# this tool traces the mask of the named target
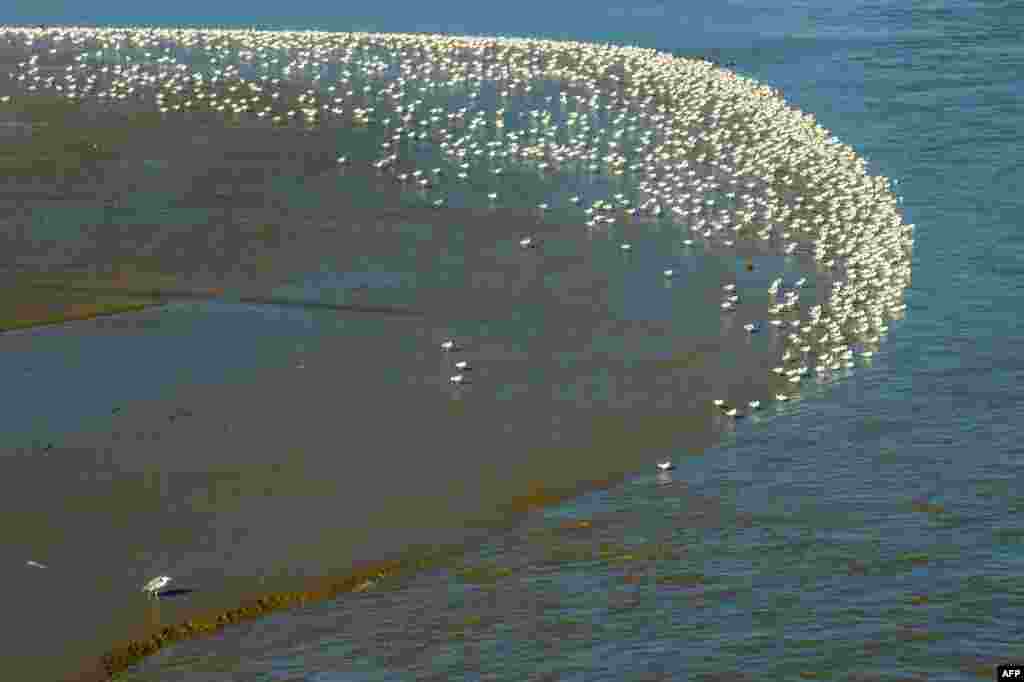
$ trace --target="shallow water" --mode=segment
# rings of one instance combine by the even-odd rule
[[[723,281],[767,285],[766,274],[743,270],[749,257],[679,248],[677,231],[645,221],[625,222],[603,233],[581,230],[582,212],[565,207],[540,217],[534,207],[557,182],[540,178],[514,183],[524,195],[496,206],[478,196],[484,183],[444,210],[431,209],[417,193],[394,191],[387,178],[324,164],[324,143],[357,155],[359,147],[326,135],[197,126],[165,127],[157,139],[140,134],[92,179],[114,203],[99,210],[63,213],[48,200],[27,203],[23,215],[44,220],[80,215],[57,242],[31,225],[10,235],[12,249],[51,243],[14,262],[23,278],[35,267],[44,285],[149,296],[155,284],[167,304],[141,313],[6,333],[3,340],[10,394],[21,396],[6,412],[4,502],[13,555],[3,574],[32,586],[11,599],[24,616],[16,642],[35,674],[45,678],[132,635],[212,609],[233,607],[243,596],[301,585],[304,578],[345,573],[356,561],[393,555],[413,544],[432,546],[486,536],[480,522],[505,522],[516,499],[542,486],[560,491],[634,471],[646,459],[645,448],[684,435],[695,449],[709,442],[718,426],[709,421],[711,390],[766,391],[764,366],[779,340],[770,332],[752,339],[713,308]],[[151,605],[133,587],[154,570],[174,572],[185,593]],[[468,387],[449,386],[454,363],[437,346],[450,335],[459,339],[475,367]],[[794,259],[753,254],[754,262],[776,274],[804,272]],[[518,247],[525,231],[543,240],[536,252]],[[632,431],[646,445],[624,454],[620,448]],[[763,315],[768,296],[749,304],[749,315]],[[669,264],[680,271],[670,282],[660,272]],[[628,255],[617,247],[624,238],[636,244]],[[54,646],[65,655],[39,663]],[[755,349],[735,359],[729,349]]]
[[[898,179],[908,220],[919,225],[907,320],[895,322],[880,352],[839,383],[804,389],[801,398],[737,425],[721,423],[721,445],[700,452],[688,435],[657,420],[656,395],[636,408],[655,413],[630,434],[595,450],[596,466],[641,472],[617,489],[589,494],[528,519],[521,528],[468,553],[457,566],[227,630],[213,638],[173,645],[139,666],[130,679],[690,679],[763,670],[773,679],[985,679],[994,663],[1021,657],[1014,608],[1020,605],[1020,506],[1013,497],[1021,476],[1016,424],[1021,423],[1022,338],[1017,324],[1020,248],[1013,219],[1023,211],[1017,192],[1023,155],[1011,122],[1020,118],[1020,18],[1007,6],[963,2],[948,8],[845,3],[826,11],[781,12],[758,26],[757,49],[730,47],[751,42],[748,17],[762,9],[736,6],[713,16],[717,32],[686,31],[667,42],[647,18],[626,41],[680,49],[722,41],[716,57],[775,87],[872,161],[872,169]],[[602,301],[620,323],[600,336],[594,352],[621,362],[626,350],[659,356],[659,342],[693,330],[716,339],[723,328],[679,315],[662,284],[637,273],[658,271],[672,248],[652,229],[633,255],[643,266],[625,266],[613,248],[592,248],[611,287]],[[417,269],[373,260],[356,268],[307,268],[283,294],[319,281],[364,283],[393,303]],[[529,335],[514,337],[538,311],[524,310],[519,325],[448,319],[432,333],[500,338],[518,349],[495,343],[488,361],[516,352],[532,359]],[[303,346],[307,370],[328,358],[329,323],[303,336],[320,313],[282,312]],[[150,566],[170,566],[192,586],[216,585],[215,566],[190,566],[187,556],[141,557],[140,580]],[[258,362],[292,366],[294,346],[270,336]],[[741,265],[694,258],[693,275],[716,283]],[[623,35],[622,14],[595,20],[580,38]],[[646,471],[659,456],[671,456],[679,466],[666,481]],[[208,338],[224,338],[265,313],[249,310]],[[314,546],[280,563],[311,566],[329,554]],[[245,370],[247,356],[230,343],[216,356]],[[295,490],[309,492],[321,469],[316,455]],[[443,363],[424,338],[424,352],[443,391]],[[436,283],[425,300],[434,311],[451,291]],[[540,392],[553,383],[527,370],[522,384]],[[661,339],[626,324],[640,320],[666,330]],[[559,529],[564,519],[589,519],[592,527]],[[253,504],[237,511],[237,528],[260,506]],[[372,334],[384,321],[351,322]],[[645,428],[668,429],[666,437],[644,436]],[[454,256],[453,269],[466,266],[465,254]],[[563,386],[581,373],[570,365]],[[523,454],[510,443],[508,458]],[[750,342],[770,343],[767,333]]]
[[[1018,426],[1024,414],[1019,386],[1022,378],[1018,263],[1022,256],[1014,218],[1024,213],[1017,193],[1024,154],[1010,122],[1021,118],[1020,15],[1008,5],[965,3],[944,6],[847,3],[826,11],[807,10],[806,24],[785,19],[787,38],[763,39],[757,50],[721,49],[716,56],[773,85],[872,160],[872,167],[899,180],[908,219],[919,226],[907,320],[894,324],[881,352],[841,383],[824,387],[757,424],[748,421],[699,457],[681,457],[685,444],[664,449],[680,461],[669,482],[644,472],[612,491],[592,493],[543,514],[465,558],[465,564],[508,568],[491,585],[469,587],[454,568],[227,632],[221,639],[181,644],[142,664],[134,679],[198,679],[215,669],[219,679],[701,679],[722,673],[767,675],[773,679],[987,679],[995,663],[1019,659],[1021,630],[1013,614],[1021,602],[1020,506],[1013,495],[1022,478]],[[673,557],[644,556],[616,563],[597,555],[605,542],[621,554],[653,542]],[[558,530],[561,519],[588,519],[592,529]]]

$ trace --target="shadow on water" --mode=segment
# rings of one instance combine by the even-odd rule
[[[172,598],[186,596],[196,592],[196,590],[192,588],[173,588],[161,591],[155,595],[159,598]]]

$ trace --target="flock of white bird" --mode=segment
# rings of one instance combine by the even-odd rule
[[[362,126],[380,134],[377,156],[359,161],[405,186],[428,194],[430,204],[441,209],[448,199],[440,186],[469,184],[476,177],[534,171],[557,187],[563,178],[602,175],[630,189],[590,200],[573,195],[563,208],[581,215],[584,230],[602,230],[621,220],[671,221],[684,246],[728,250],[740,242],[817,266],[818,305],[801,306],[802,277],[787,288],[780,277],[768,287],[770,325],[784,336],[773,399],[785,402],[812,371],[822,377],[852,368],[856,354],[869,359],[889,326],[907,308],[901,297],[909,283],[913,225],[904,225],[888,178],[867,174],[866,162],[808,115],[788,105],[775,89],[701,60],[680,58],[645,48],[495,37],[201,29],[59,27],[39,29],[0,26],[0,45],[25,51],[12,76],[28,95],[42,92],[112,109],[131,104],[178,120],[200,112],[277,126]],[[725,286],[722,314],[739,314],[744,307],[735,283]],[[450,167],[415,168],[415,158],[424,146],[434,150]],[[462,360],[448,381],[467,384],[468,363]],[[745,414],[722,398],[714,404],[733,419]],[[540,245],[532,234],[519,242],[524,249]],[[749,334],[761,330],[760,322],[749,320],[743,327]],[[357,163],[351,156],[341,156],[338,166]],[[748,410],[759,409],[761,400],[747,400]],[[450,339],[441,348],[451,352],[459,347]],[[541,213],[551,208],[551,199],[536,206]],[[486,196],[493,205],[500,197],[493,191]]]

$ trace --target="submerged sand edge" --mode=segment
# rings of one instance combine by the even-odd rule
[[[341,594],[363,592],[375,587],[384,580],[408,577],[417,572],[446,565],[471,550],[465,543],[445,546],[430,552],[410,552],[398,559],[373,561],[341,577],[312,578],[306,579],[309,589],[271,592],[246,599],[236,607],[204,612],[173,625],[164,626],[145,636],[133,638],[118,644],[101,655],[98,660],[88,661],[78,674],[66,679],[78,682],[105,682],[116,680],[118,675],[169,645],[181,641],[210,635],[228,626],[255,619],[277,612],[334,598]],[[609,488],[623,481],[623,475],[604,480],[587,482],[572,489],[549,489],[535,483],[527,493],[512,497],[510,502],[501,507],[511,515],[508,520],[494,525],[495,530],[509,528],[529,512],[556,505],[589,491]]]

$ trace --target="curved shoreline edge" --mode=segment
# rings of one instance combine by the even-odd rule
[[[116,304],[104,305],[100,303],[95,304],[99,309],[88,311],[61,313],[38,319],[22,320],[10,322],[0,321],[0,334],[18,331],[22,331],[65,324],[69,322],[82,321],[144,311],[152,308],[156,308],[166,305],[166,301],[153,301],[144,303]]]
[[[107,295],[119,298],[143,298],[149,301],[136,303],[104,303],[100,301],[78,304],[95,308],[91,310],[71,310],[40,317],[10,321],[0,320],[0,334],[53,326],[69,323],[144,311],[165,306],[175,299],[186,299],[216,301],[222,298],[223,292],[215,290],[186,291],[155,289],[134,290],[76,286],[53,283],[31,283],[29,287],[37,289],[47,289],[72,293],[88,293],[100,296]],[[425,313],[411,308],[385,305],[347,304],[316,301],[299,301],[268,296],[243,296],[232,299],[226,297],[222,302],[249,305],[285,306],[311,309],[325,309],[340,312],[420,317]]]
[[[122,297],[138,297],[154,299],[152,303],[138,305],[146,307],[164,305],[174,299],[205,300],[252,305],[286,306],[313,309],[323,309],[346,312],[386,314],[405,316],[423,316],[422,312],[411,308],[387,305],[373,305],[349,303],[334,303],[323,301],[306,301],[274,296],[250,295],[226,298],[223,289],[173,289],[149,288],[137,289],[81,286],[54,282],[36,282],[28,285],[32,288],[71,292],[98,294],[106,294]]]
[[[408,550],[397,559],[370,561],[340,577],[306,578],[310,589],[271,592],[244,600],[236,607],[198,614],[174,625],[166,625],[145,636],[133,638],[116,645],[101,655],[97,661],[89,661],[80,673],[69,679],[78,682],[115,682],[120,674],[171,644],[213,634],[226,627],[315,602],[322,602],[346,593],[359,593],[372,589],[382,581],[411,576],[422,571],[451,565],[471,551],[474,543],[441,545],[428,552]],[[611,488],[625,480],[627,475],[618,475],[607,479],[585,482],[571,489],[546,488],[535,483],[526,494],[512,497],[510,502],[498,508],[507,514],[503,521],[484,524],[466,524],[494,531],[506,531],[516,526],[530,512],[553,506],[595,490]]]
[[[809,324],[800,319],[804,306],[797,308],[798,291],[793,290],[782,304],[773,290],[775,322],[805,328],[807,339],[790,330],[778,369],[779,401],[790,400],[790,385],[799,383],[816,361],[823,376],[852,366],[855,350],[869,358],[888,329],[887,321],[903,313],[902,292],[909,280],[912,225],[903,228],[886,178],[870,178],[852,148],[842,144],[809,115],[787,107],[775,90],[733,76],[718,81],[707,65],[685,64],[638,49],[622,53],[615,63],[602,59],[570,64],[584,68],[573,95],[599,106],[601,97],[609,97],[604,109],[619,111],[624,97],[647,93],[643,109],[663,107],[657,117],[658,128],[673,141],[669,149],[643,140],[651,162],[644,170],[646,205],[679,210],[678,227],[704,236],[709,244],[736,246],[724,223],[718,223],[700,191],[727,178],[740,196],[755,202],[748,210],[734,209],[736,239],[757,237],[801,256],[812,252],[822,268],[843,273],[843,279],[833,283],[832,295],[811,310]],[[383,576],[397,576],[408,563],[383,562],[330,583],[320,579],[321,589],[278,593],[230,610],[236,620],[303,603],[305,595],[321,598],[358,588]],[[107,653],[104,661],[128,666],[173,641],[217,630],[233,620],[223,611],[213,616],[188,620],[182,626],[167,626]],[[557,62],[535,60],[535,53],[550,42],[517,41],[516,77],[535,77],[543,73],[564,72]],[[586,167],[624,175],[628,158],[617,152],[598,157],[605,142],[589,137],[579,147],[573,160],[594,160]],[[550,167],[538,145],[525,145],[520,156]],[[45,83],[33,61],[23,63],[21,76]],[[619,70],[643,65],[642,78],[619,78]],[[362,106],[346,118],[362,126],[370,121]],[[591,210],[601,214],[619,212],[610,202],[595,203]],[[712,123],[723,123],[711,137],[693,132]],[[394,154],[374,162],[381,171],[398,158]],[[558,495],[537,491],[542,502],[557,503]],[[192,116],[193,100],[186,100],[176,108]],[[691,161],[695,164],[687,174],[693,181],[676,177]],[[442,120],[437,134],[455,135]],[[461,42],[463,49],[480,44],[478,40]],[[270,120],[288,123],[281,113]],[[667,115],[674,125],[661,124]],[[793,197],[810,200],[803,206]],[[680,112],[688,117],[674,122]]]

